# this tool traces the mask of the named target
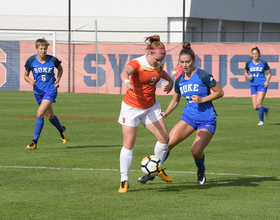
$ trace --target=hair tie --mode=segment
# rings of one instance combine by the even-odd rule
[[[164,49],[152,49],[154,50],[149,50],[150,52],[159,53],[166,53],[166,50]]]

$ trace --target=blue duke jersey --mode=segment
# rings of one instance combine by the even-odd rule
[[[187,104],[184,110],[183,114],[192,119],[200,121],[204,120],[208,120],[217,116],[214,108],[212,102],[198,103],[192,103],[192,95],[196,95],[202,98],[208,96],[211,88],[216,82],[212,76],[208,73],[202,69],[196,68],[195,72],[189,80],[184,80],[184,73],[180,76],[178,78],[175,82],[175,92],[181,95],[186,98]]]
[[[53,89],[54,89],[55,83],[55,68],[58,68],[61,62],[56,57],[49,55],[47,55],[47,60],[43,63],[41,63],[37,58],[37,54],[32,56],[26,61],[25,68],[28,71],[32,71],[35,81],[36,79],[36,84],[33,89],[34,94],[37,94],[42,95],[47,91]]]
[[[258,64],[254,64],[253,59],[246,63],[245,69],[247,70],[249,75],[252,75],[252,80],[250,80],[250,85],[262,85],[266,82],[265,71],[266,71],[270,68],[266,62],[262,60],[260,60]]]

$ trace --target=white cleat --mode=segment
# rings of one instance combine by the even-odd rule
[[[261,121],[257,124],[260,125],[264,125],[264,123],[265,122]]]

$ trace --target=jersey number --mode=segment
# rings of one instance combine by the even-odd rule
[[[46,75],[41,75],[41,81],[46,81]]]
[[[259,73],[255,73],[254,72],[253,77],[258,77],[259,75]]]
[[[189,96],[186,96],[186,101],[188,102],[189,100],[189,103],[192,103],[192,98],[191,100]]]
[[[156,81],[156,77],[152,77],[151,80],[150,85],[153,85]]]

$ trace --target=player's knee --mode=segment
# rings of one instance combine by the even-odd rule
[[[192,147],[191,152],[194,158],[198,157],[202,154],[200,153],[204,153],[199,150],[200,149],[193,148]]]
[[[169,136],[167,135],[168,136],[164,136],[158,141],[163,144],[168,144],[169,142]]]
[[[40,118],[44,117],[44,113],[40,111],[37,112],[37,117]]]
[[[54,115],[46,115],[46,116],[48,120],[52,120],[54,117]]]

